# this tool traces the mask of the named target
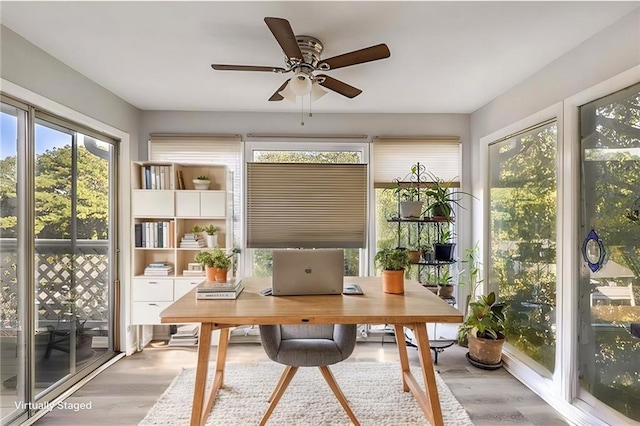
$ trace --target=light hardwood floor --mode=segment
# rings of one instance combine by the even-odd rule
[[[142,351],[118,361],[69,398],[68,402],[91,402],[91,411],[54,410],[39,421],[37,425],[137,425],[183,367],[195,367],[196,349],[168,347],[164,342],[155,342]],[[566,424],[556,412],[535,394],[502,369],[495,371],[480,370],[468,364],[465,358],[466,349],[455,345],[440,354],[436,369],[469,414],[474,425],[542,425],[549,426]],[[397,361],[397,351],[394,343],[357,343],[353,354],[346,362],[368,361],[377,362]],[[242,362],[269,361],[259,343],[230,344],[227,362]],[[409,358],[412,365],[418,365],[418,355],[415,349],[409,348]]]

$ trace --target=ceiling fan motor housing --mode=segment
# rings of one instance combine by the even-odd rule
[[[288,67],[295,70],[300,67],[310,72],[316,69],[321,60],[320,57],[323,50],[323,45],[319,40],[313,37],[304,35],[296,35],[296,41],[303,55],[303,62],[299,64],[293,61],[285,55],[285,61]]]

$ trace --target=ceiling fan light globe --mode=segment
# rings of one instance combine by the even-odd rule
[[[316,81],[314,84],[313,82],[312,88],[310,93],[311,99],[313,102],[317,101],[328,93],[328,92],[323,89],[322,88]]]
[[[296,96],[304,96],[310,93],[312,88],[312,83],[308,76],[304,74],[300,73],[294,76],[291,80],[288,85]]]
[[[278,92],[284,99],[290,102],[296,103],[297,96],[296,95],[292,90],[290,86],[291,86],[290,82],[286,85],[284,89]]]

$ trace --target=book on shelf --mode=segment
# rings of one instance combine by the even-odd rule
[[[155,262],[147,265],[144,271],[144,275],[163,276],[167,276],[173,274],[173,265],[169,263],[163,262]]]
[[[185,186],[183,174],[182,170],[178,170],[177,173],[177,189],[182,190],[186,189]]]
[[[209,285],[212,283],[206,281],[196,287],[196,300],[231,300],[235,299],[240,295],[244,288],[244,285],[240,279],[233,286],[233,290],[222,290],[223,285]]]

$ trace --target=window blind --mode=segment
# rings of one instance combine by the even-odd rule
[[[149,161],[163,161],[179,163],[212,163],[227,165],[236,175],[240,170],[241,137],[234,135],[225,136],[213,135],[190,135],[168,134],[151,134],[149,142]]]
[[[247,163],[247,247],[252,248],[356,248],[365,247],[367,223],[367,164],[267,163]]]
[[[377,137],[373,139],[374,177],[374,186],[379,187],[386,187],[396,179],[402,179],[410,172],[411,166],[419,162],[426,167],[426,171],[446,181],[459,181],[461,156],[459,136],[444,136],[442,137],[423,137],[405,138]]]

